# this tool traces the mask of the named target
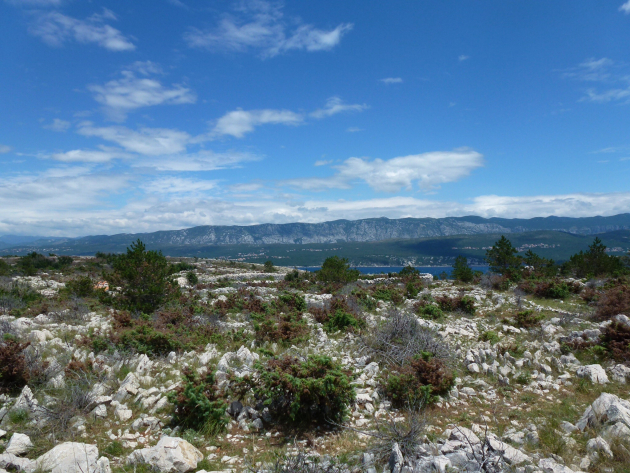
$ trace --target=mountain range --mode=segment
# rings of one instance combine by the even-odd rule
[[[377,218],[357,220],[341,220],[319,223],[264,224],[248,226],[199,226],[186,229],[146,233],[86,236],[77,238],[63,238],[15,237],[8,239],[0,235],[0,254],[23,254],[29,251],[52,252],[62,254],[93,254],[97,251],[121,252],[133,241],[140,239],[150,248],[161,249],[168,253],[168,248],[201,247],[228,245],[266,245],[281,244],[288,245],[327,244],[357,242],[372,242],[446,237],[458,235],[499,234],[519,233],[537,231],[556,231],[580,235],[591,235],[613,231],[630,229],[630,213],[613,216],[577,218],[563,217],[553,217],[521,219],[487,218],[475,216],[436,218],[405,218],[399,219]]]

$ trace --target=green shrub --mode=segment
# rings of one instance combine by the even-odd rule
[[[113,441],[104,448],[103,451],[106,454],[112,457],[118,457],[122,456],[123,452],[123,447],[121,443],[117,441]]]
[[[262,400],[278,420],[296,424],[308,425],[314,422],[342,422],[348,412],[348,405],[354,401],[355,391],[351,384],[352,379],[351,371],[343,369],[339,362],[333,362],[329,356],[311,355],[304,361],[288,356],[278,359],[271,359],[264,365],[258,362],[257,367],[260,373],[258,384],[254,389],[256,397]]]
[[[113,263],[113,272],[110,278],[110,285],[115,287],[119,285],[122,289],[120,295],[112,300],[120,308],[146,313],[153,313],[169,296],[172,289],[167,279],[169,275],[169,264],[161,252],[153,251],[147,251],[142,241],[138,240],[127,248],[127,253],[118,256]]]
[[[358,319],[353,315],[341,309],[337,309],[329,318],[327,322],[323,325],[327,332],[333,332],[341,330],[345,330],[351,327],[357,329],[361,328],[364,324],[362,320]]]
[[[490,330],[488,330],[484,332],[479,337],[480,341],[483,341],[491,343],[492,345],[496,344],[499,340],[498,334],[494,331]]]
[[[416,312],[419,316],[425,319],[434,320],[440,320],[444,317],[444,313],[438,306],[431,304],[425,305],[418,305]]]
[[[66,287],[69,292],[79,297],[87,297],[91,295],[94,291],[94,284],[91,278],[87,276],[82,276],[71,280],[66,283]]]
[[[11,271],[11,266],[2,259],[0,257],[0,276],[4,276],[8,275]]]
[[[190,271],[186,274],[186,278],[188,282],[191,286],[195,286],[199,282],[199,278],[198,277],[194,271]]]
[[[525,328],[530,328],[540,326],[542,320],[544,320],[544,315],[540,314],[536,315],[533,310],[525,310],[517,313],[515,317],[516,324],[520,327]]]
[[[303,312],[307,310],[307,305],[304,296],[294,293],[285,292],[285,293],[278,295],[279,309],[283,309],[287,308],[298,312]]]
[[[281,342],[289,344],[302,341],[307,338],[309,331],[308,325],[300,313],[292,312],[286,313],[252,314],[254,328],[256,335],[256,340],[260,341]]]
[[[400,277],[405,278],[415,278],[419,277],[420,272],[417,269],[410,265],[409,265],[405,267],[398,273]]]
[[[457,297],[452,298],[447,296],[441,296],[436,299],[436,301],[442,310],[446,312],[451,312],[459,310],[468,314],[473,315],[476,311],[475,302],[473,298],[469,296]]]
[[[321,268],[317,273],[318,280],[327,283],[349,283],[357,280],[360,274],[360,272],[356,269],[350,269],[349,261],[345,258],[341,258],[337,256],[327,257]]]
[[[174,404],[173,423],[185,429],[193,429],[211,435],[224,431],[229,421],[226,415],[227,402],[219,397],[218,390],[215,384],[214,371],[210,371],[203,379],[187,367],[183,373],[183,384],[168,394],[169,401]]]
[[[475,301],[472,297],[468,296],[463,296],[459,301],[458,308],[464,312],[471,315],[474,315],[476,311],[475,302]]]
[[[437,400],[437,395],[443,395],[449,392],[454,384],[454,377],[443,362],[432,357],[430,353],[422,353],[388,376],[385,385],[385,390],[388,396],[396,407],[413,406],[421,406],[431,404]]]
[[[414,282],[408,282],[406,286],[406,295],[408,299],[412,299],[416,298],[419,292],[418,288],[412,283]]]
[[[264,271],[268,273],[275,272],[276,270],[276,269],[272,261],[270,260],[269,260],[264,263]]]
[[[8,414],[9,419],[11,423],[17,425],[25,423],[29,418],[29,414],[28,410],[24,409],[12,409]]]

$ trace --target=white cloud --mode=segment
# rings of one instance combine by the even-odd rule
[[[458,61],[462,62],[467,60],[470,59],[470,56],[465,55],[462,55],[458,56]]]
[[[231,168],[239,168],[243,163],[260,160],[263,157],[249,153],[237,152],[216,153],[212,151],[203,150],[196,153],[166,156],[136,161],[135,166],[153,168],[159,171],[184,172],[189,172],[208,171]]]
[[[70,128],[71,124],[70,122],[61,119],[55,118],[52,122],[52,123],[42,126],[46,129],[47,129],[58,132],[65,132]]]
[[[32,34],[40,37],[48,44],[52,46],[59,46],[69,41],[74,40],[80,43],[95,43],[102,47],[111,51],[127,51],[135,49],[135,45],[118,30],[103,22],[107,20],[115,20],[115,15],[110,11],[104,8],[103,13],[93,15],[85,20],[76,19],[57,12],[39,13],[29,30]]]
[[[403,79],[399,77],[387,77],[389,78],[385,78],[378,80],[381,82],[387,84],[395,84],[402,83],[403,81]]]
[[[152,192],[143,199],[131,201],[121,207],[113,208],[105,198],[108,184],[117,193],[135,184],[126,176],[94,175],[57,178],[48,177],[13,179],[8,185],[4,181],[0,183],[0,206],[7,210],[0,218],[0,233],[16,233],[75,236],[89,234],[154,231],[203,225],[246,225],[264,223],[285,223],[298,221],[311,223],[343,219],[352,220],[385,216],[389,218],[462,216],[477,215],[484,217],[521,218],[555,216],[583,217],[630,212],[630,192],[601,194],[580,193],[563,195],[531,196],[480,196],[467,203],[397,196],[393,197],[361,200],[317,200],[296,201],[293,197],[275,198],[260,196],[255,198],[234,200],[199,197],[202,193],[215,190],[211,184],[206,185],[193,179],[144,185]],[[202,187],[196,194],[185,195],[186,185]],[[159,194],[162,188],[169,193],[164,200]]]
[[[116,121],[123,121],[126,117],[127,113],[139,108],[166,104],[171,105],[196,103],[197,96],[188,88],[174,83],[171,88],[165,87],[156,79],[145,77],[138,78],[133,70],[123,70],[121,79],[110,81],[103,85],[91,85],[87,88],[94,93],[94,99],[102,105],[108,117]],[[140,74],[147,75],[160,72],[159,66],[148,61],[146,62],[138,62],[133,65],[133,69],[137,70]]]
[[[217,135],[230,135],[241,139],[245,134],[253,131],[255,127],[266,124],[300,125],[303,121],[303,116],[294,112],[287,110],[273,110],[271,109],[247,111],[238,109],[227,113],[218,120],[214,128],[213,133]]]
[[[462,148],[447,152],[433,152],[394,158],[385,161],[380,159],[370,160],[363,158],[349,158],[340,165],[334,167],[338,173],[328,178],[314,178],[292,179],[281,181],[281,184],[308,190],[320,190],[334,188],[349,189],[356,180],[365,181],[369,186],[378,191],[389,192],[397,192],[403,189],[411,190],[415,182],[422,190],[427,191],[437,188],[442,184],[456,181],[469,175],[474,169],[483,166],[483,158],[481,154],[466,148]]]
[[[630,14],[630,0],[626,2],[619,7],[619,11],[621,11],[625,13],[626,14]]]
[[[153,128],[142,128],[136,131],[121,126],[107,127],[94,127],[89,123],[85,123],[80,126],[78,133],[85,136],[99,137],[105,140],[116,143],[129,151],[144,155],[154,156],[175,154],[185,152],[187,144],[191,141],[191,137],[188,133],[173,129]]]
[[[585,95],[579,100],[600,103],[618,102],[621,103],[630,103],[630,74],[624,64],[617,63],[607,58],[596,59],[590,58],[577,66],[564,72],[564,77],[586,82],[591,82],[600,83],[600,88],[590,88],[585,91]]]
[[[79,150],[73,150],[61,153],[55,153],[51,155],[51,158],[58,161],[67,162],[105,163],[114,159],[127,158],[131,157],[129,154],[116,151]]]
[[[358,127],[350,127],[346,129],[346,132],[353,133],[364,131],[364,130]]]
[[[47,6],[60,6],[63,2],[63,0],[4,0],[8,3],[18,6],[38,6],[42,7]]]
[[[323,166],[331,164],[334,161],[330,160],[317,160],[316,162],[315,160],[314,166]]]
[[[10,152],[13,149],[9,146],[0,144],[0,154],[2,154]]]
[[[147,192],[161,195],[170,194],[184,195],[185,194],[196,194],[215,189],[217,186],[218,182],[213,180],[203,180],[168,176],[146,182],[141,185],[141,188]]]
[[[319,119],[345,112],[360,112],[370,108],[365,104],[345,104],[340,97],[335,96],[328,99],[324,108],[316,110],[309,115]]]
[[[189,46],[207,49],[214,51],[227,51],[244,52],[257,49],[263,57],[272,57],[290,50],[322,51],[331,49],[339,44],[343,35],[352,29],[353,25],[348,23],[343,23],[330,30],[322,30],[308,24],[301,24],[296,19],[292,23],[298,26],[291,30],[288,22],[283,19],[283,14],[280,6],[261,0],[256,0],[243,3],[237,16],[225,16],[217,27],[207,30],[191,29],[184,37]]]

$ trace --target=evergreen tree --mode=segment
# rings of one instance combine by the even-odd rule
[[[456,259],[453,265],[452,276],[455,280],[468,283],[473,281],[474,277],[474,271],[469,267],[466,256],[459,255]]]
[[[491,271],[503,275],[509,275],[519,270],[522,259],[517,256],[517,251],[509,240],[503,235],[486,253],[486,260],[488,263]]]
[[[350,269],[350,265],[347,258],[341,258],[337,256],[333,256],[325,259],[321,269],[317,273],[317,278],[323,282],[327,282],[346,283],[356,281],[360,274],[358,270],[354,269]]]
[[[127,253],[119,256],[113,261],[113,273],[110,277],[110,286],[121,286],[121,295],[113,300],[122,308],[149,314],[156,310],[161,303],[166,299],[170,291],[170,284],[167,279],[170,269],[167,261],[160,251],[147,251],[143,242],[139,239],[127,248]]]

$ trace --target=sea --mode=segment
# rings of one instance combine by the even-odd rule
[[[403,266],[378,266],[362,267],[355,267],[363,274],[369,275],[378,274],[399,273],[403,268]],[[452,270],[452,266],[416,266],[415,268],[421,273],[428,273],[434,275],[439,275],[445,271],[450,276]],[[488,266],[483,265],[471,265],[470,267],[475,271],[480,271],[484,273],[488,272]],[[322,267],[314,267],[300,267],[297,269],[314,272],[320,269]]]

